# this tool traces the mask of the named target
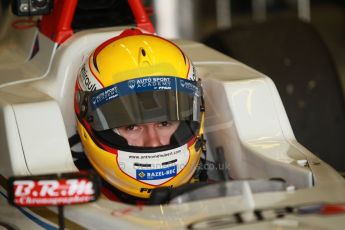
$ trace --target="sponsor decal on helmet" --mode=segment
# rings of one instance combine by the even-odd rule
[[[145,77],[127,81],[121,82],[96,91],[91,97],[91,105],[93,110],[108,102],[117,98],[131,94],[139,93],[148,91],[163,90],[171,90],[178,91],[196,96],[200,96],[200,92],[199,87],[196,82],[183,79],[175,77],[163,76],[158,76],[154,77]],[[93,85],[91,88],[94,89]]]
[[[190,92],[196,96],[199,96],[200,92],[199,94],[199,89],[196,83],[195,82],[183,79],[179,79],[180,84],[182,91]]]
[[[81,67],[80,74],[78,80],[79,80],[79,84],[84,91],[94,91],[102,87],[98,81],[93,77],[87,65],[85,64],[83,64],[82,69]]]
[[[108,87],[96,94],[95,96],[91,97],[91,103],[93,107],[97,107],[95,106],[100,105],[106,103],[111,100],[116,98],[119,96],[118,91],[118,89],[116,85],[114,86]]]
[[[140,169],[136,170],[136,179],[143,180],[152,180],[170,178],[177,175],[177,169],[176,164],[175,166],[167,167],[167,168],[148,170]]]
[[[130,89],[134,89],[135,87],[135,80],[129,80],[128,83],[128,85]]]
[[[173,78],[169,77],[144,77],[146,78],[141,78],[134,80],[136,85],[135,84],[136,88],[143,88],[152,87],[154,91],[155,90],[167,90],[172,89],[173,80],[174,80]]]
[[[164,183],[174,177],[187,165],[190,155],[187,144],[180,147],[169,150],[153,153],[141,153],[127,152],[119,150],[118,153],[117,162],[123,172],[129,176],[135,179],[151,185],[159,185]]]
[[[146,192],[144,193],[151,193],[152,191],[152,189],[148,188],[140,188],[140,192],[142,193]]]

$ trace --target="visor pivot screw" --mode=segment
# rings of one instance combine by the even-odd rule
[[[202,146],[202,152],[205,153],[207,152],[206,139],[205,139],[203,134],[202,134],[199,140],[201,140],[201,145],[202,143],[201,148]]]
[[[76,99],[77,103],[80,103],[80,93],[78,93],[80,92],[76,93]]]
[[[201,112],[205,112],[205,102],[203,97],[201,97],[201,101],[200,110]]]
[[[94,121],[94,120],[93,116],[88,116],[87,119],[88,122],[91,123]]]

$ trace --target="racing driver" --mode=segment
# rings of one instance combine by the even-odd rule
[[[203,128],[204,110],[202,89],[191,60],[175,44],[158,36],[143,33],[137,29],[130,29],[124,31],[118,36],[106,41],[94,50],[80,68],[77,78],[75,90],[75,111],[77,119],[77,128],[87,159],[102,178],[104,182],[103,194],[112,199],[131,203],[138,200],[144,201],[148,198],[153,189],[159,187],[174,187],[200,180],[200,168],[203,145]]]

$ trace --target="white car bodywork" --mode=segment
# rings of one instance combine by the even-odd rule
[[[239,212],[248,212],[248,220],[255,220],[249,213],[254,209],[260,209],[319,203],[345,203],[345,181],[337,172],[298,143],[295,138],[277,90],[270,78],[237,61],[199,43],[189,41],[175,40],[174,42],[193,60],[198,76],[202,79],[206,104],[205,127],[209,158],[213,160],[217,148],[222,148],[230,177],[234,179],[256,179],[281,178],[297,189],[289,191],[269,192],[252,194],[244,182],[242,196],[222,197],[178,204],[150,206],[136,206],[110,201],[102,196],[96,203],[65,207],[66,227],[72,229],[86,228],[93,229],[185,229],[192,223],[200,223],[188,228],[207,229],[214,226],[207,222],[207,218],[233,214]],[[0,43],[0,173],[0,223],[5,223],[17,229],[57,228],[56,208],[20,208],[12,207],[7,204],[6,178],[13,175],[33,175],[77,171],[72,159],[68,138],[76,132],[73,102],[73,96],[77,72],[82,62],[92,50],[104,41],[119,34],[124,28],[114,28],[86,30],[75,34],[60,46],[53,42],[33,28],[21,31],[14,31],[9,25],[11,20],[1,20]],[[345,214],[328,216],[313,214],[307,216],[287,215],[283,220],[274,218],[249,224],[230,225],[226,220],[219,221],[218,227],[236,229],[318,229],[341,229],[345,223]],[[30,60],[30,53],[37,37],[40,51]],[[1,18],[9,18],[14,16],[4,14]]]

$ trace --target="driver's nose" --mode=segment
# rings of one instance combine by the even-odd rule
[[[160,139],[159,134],[155,128],[153,124],[150,124],[145,127],[145,131],[143,135],[144,135],[144,147],[158,147],[164,145],[162,144]]]

